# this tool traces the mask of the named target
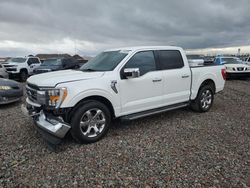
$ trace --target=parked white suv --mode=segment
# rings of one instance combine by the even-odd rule
[[[107,132],[112,119],[119,118],[127,120],[131,120],[158,113],[183,107],[189,106],[193,109],[200,112],[206,112],[211,108],[214,98],[214,94],[223,90],[225,81],[225,72],[224,65],[212,66],[207,66],[190,68],[184,50],[178,47],[168,46],[162,47],[137,47],[107,50],[101,53],[82,66],[80,70],[70,70],[60,71],[31,76],[27,81],[27,92],[26,107],[22,106],[23,112],[33,117],[35,123],[46,139],[57,144],[69,131],[75,139],[80,142],[94,142],[102,138]]]
[[[41,63],[39,58],[37,57],[17,57],[13,58],[10,58],[7,62],[3,63],[3,65],[8,73],[10,78],[15,77],[19,77],[21,81],[26,81],[26,80],[28,76],[33,74],[33,70],[38,67],[39,67]]]
[[[229,57],[219,56],[215,58],[215,63],[218,64],[223,64],[225,65],[227,78],[235,78],[250,77],[250,65],[246,64],[238,58],[236,57]]]

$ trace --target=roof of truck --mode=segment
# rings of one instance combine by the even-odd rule
[[[147,50],[182,50],[182,48],[174,46],[137,46],[133,47],[125,47],[117,48],[106,50],[104,51],[116,51],[120,50],[129,51]]]

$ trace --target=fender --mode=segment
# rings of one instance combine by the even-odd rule
[[[192,83],[195,83],[195,85],[192,85],[191,94],[191,100],[194,100],[196,97],[198,93],[200,87],[203,82],[207,80],[212,80],[214,82],[215,86],[216,89],[216,84],[215,80],[219,80],[218,79],[215,73],[210,73],[206,74],[204,76],[200,77],[198,81]],[[192,79],[194,79],[193,77]]]
[[[98,89],[92,89],[84,91],[83,91],[79,93],[72,98],[67,99],[67,97],[63,103],[62,102],[61,108],[63,108],[74,107],[77,103],[84,99],[88,97],[97,96],[99,96],[107,99],[112,104],[114,111],[116,117],[118,117],[120,113],[120,101],[119,96],[112,95],[112,94],[104,90]]]

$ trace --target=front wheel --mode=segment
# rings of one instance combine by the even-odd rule
[[[214,93],[212,87],[210,85],[206,85],[201,87],[195,100],[191,102],[190,108],[191,107],[194,111],[201,112],[208,112],[211,107],[213,103],[214,97]]]
[[[97,141],[104,137],[110,127],[111,117],[109,110],[104,104],[97,101],[85,101],[81,106],[76,109],[76,111],[72,117],[71,122],[71,134],[73,138],[77,141],[81,143],[92,143]]]

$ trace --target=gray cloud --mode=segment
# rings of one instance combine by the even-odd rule
[[[205,1],[191,0],[184,1],[162,0],[155,1],[149,0],[133,0],[129,1],[105,0],[94,0],[90,1],[84,0],[74,0],[70,1],[66,0],[1,0],[0,5],[0,55],[8,53],[22,52],[29,53],[58,51],[69,50],[69,48],[63,47],[69,43],[59,44],[66,40],[72,40],[71,47],[74,48],[74,41],[77,41],[77,49],[82,53],[94,53],[105,48],[110,48],[122,46],[149,45],[177,45],[189,49],[241,45],[250,45],[250,13],[249,15],[250,6],[249,0],[203,0]],[[6,41],[14,42],[5,47]],[[73,48],[70,52],[74,52]]]

